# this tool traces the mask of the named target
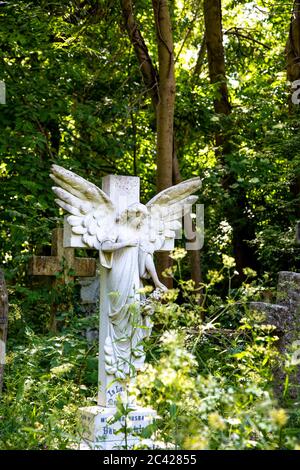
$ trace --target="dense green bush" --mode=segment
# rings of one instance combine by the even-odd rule
[[[141,400],[156,407],[162,419],[158,421],[158,439],[185,448],[293,448],[299,440],[300,420],[296,405],[283,399],[279,405],[274,398],[271,385],[272,367],[277,357],[273,332],[246,309],[248,301],[271,295],[277,270],[297,270],[300,258],[299,246],[295,242],[295,225],[299,215],[299,138],[299,110],[290,110],[290,87],[286,79],[285,49],[290,23],[290,5],[286,2],[231,0],[222,2],[227,81],[232,110],[229,116],[215,114],[216,86],[211,85],[204,48],[202,1],[188,0],[184,2],[171,2],[176,62],[175,146],[182,178],[200,176],[203,180],[199,201],[205,205],[205,242],[201,255],[201,267],[204,284],[195,296],[191,277],[191,269],[182,252],[175,253],[175,288],[167,294],[164,303],[155,305],[154,332],[147,348],[149,366],[140,378]],[[62,222],[62,214],[55,205],[49,172],[52,163],[61,164],[100,186],[101,176],[111,173],[137,175],[141,178],[141,199],[144,203],[155,194],[156,154],[156,134],[154,114],[135,54],[124,25],[119,2],[61,0],[57,2],[21,0],[8,3],[0,9],[0,80],[6,83],[6,105],[0,105],[0,261],[8,284],[10,304],[8,353],[4,388],[0,406],[0,449],[68,448],[77,444],[76,408],[81,404],[94,403],[97,378],[97,346],[86,343],[83,332],[90,325],[95,326],[97,318],[86,319],[81,316],[73,284],[61,290],[42,285],[28,276],[28,261],[34,252],[50,253],[51,230]],[[248,269],[242,286],[237,280],[233,258],[233,229],[225,215],[229,208],[241,218],[235,222],[253,225],[252,245],[258,274]],[[155,67],[159,64],[151,2],[136,0],[135,14]],[[59,334],[49,335],[50,305],[55,302],[61,306],[58,315]],[[227,136],[231,150],[223,162],[215,140],[217,132]],[[240,194],[245,194],[244,209],[236,212]],[[225,189],[224,182],[230,172],[234,179]]]
[[[224,266],[221,272],[211,272],[211,283],[202,286],[201,293],[194,293],[193,282],[180,280],[184,255],[184,250],[180,249],[173,253],[175,264],[171,274],[177,279],[178,287],[166,293],[164,301],[153,305],[154,333],[146,345],[148,361],[144,371],[138,377],[136,393],[140,402],[157,410],[159,417],[155,426],[145,431],[144,438],[152,434],[159,445],[187,449],[294,449],[300,441],[300,415],[295,403],[275,399],[272,387],[272,370],[279,357],[275,346],[277,340],[272,326],[264,324],[264,319],[258,314],[247,309],[247,301],[263,293],[263,287],[257,281],[245,282],[239,290],[231,289],[230,281],[234,275],[234,263],[232,257],[223,257]],[[97,343],[88,344],[83,334],[85,328],[95,324],[95,318],[86,319],[78,313],[64,312],[61,317],[62,325],[60,333],[54,336],[34,333],[29,327],[25,328],[22,342],[10,339],[5,378],[5,386],[0,409],[0,449],[66,449],[78,446],[80,425],[77,420],[77,407],[95,403],[97,379]],[[228,294],[225,300],[218,295],[216,284],[223,277],[228,281]],[[121,413],[127,414],[126,408],[121,407]],[[254,276],[254,272],[249,269],[248,274]],[[202,321],[203,312],[207,318]]]
[[[72,325],[58,335],[47,335],[35,334],[30,328],[26,328],[22,344],[12,341],[8,342],[8,352],[5,374],[5,384],[2,399],[0,405],[0,449],[64,449],[76,444],[79,438],[78,433],[77,410],[80,405],[84,406],[92,400],[91,395],[96,390],[97,378],[97,360],[96,355],[97,345],[88,345],[81,333],[83,327],[81,323],[75,320]]]

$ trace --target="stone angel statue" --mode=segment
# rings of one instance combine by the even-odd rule
[[[69,214],[67,220],[74,234],[81,236],[85,246],[98,250],[102,272],[100,285],[101,295],[100,308],[107,318],[104,346],[106,373],[119,379],[125,378],[132,368],[136,370],[140,369],[144,362],[143,339],[150,334],[151,322],[141,307],[143,279],[151,277],[155,286],[154,296],[167,289],[158,277],[153,258],[154,252],[161,249],[166,241],[175,238],[177,230],[181,229],[181,221],[184,214],[191,210],[191,206],[198,198],[192,194],[200,188],[201,180],[197,177],[185,181],[162,191],[146,204],[135,203],[120,211],[104,191],[76,174],[57,165],[53,165],[51,177],[57,185],[52,189],[57,197],[56,203]]]

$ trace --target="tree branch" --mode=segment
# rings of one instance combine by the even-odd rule
[[[153,64],[146,45],[134,16],[132,0],[120,0],[121,7],[126,29],[131,42],[133,46],[138,60],[144,83],[151,98],[155,110],[159,100],[158,93],[158,81],[159,81],[157,72]]]
[[[272,47],[268,46],[260,41],[255,39],[250,35],[244,34],[240,32],[241,28],[233,27],[224,32],[224,34],[229,35],[234,35],[238,37],[242,38],[260,45],[261,46],[269,50],[271,50],[271,48]]]
[[[205,32],[204,32],[197,58],[197,60],[195,66],[193,70],[192,81],[195,81],[196,78],[199,77],[200,74],[202,69],[204,59],[206,52],[206,37]]]

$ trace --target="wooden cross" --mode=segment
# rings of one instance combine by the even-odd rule
[[[37,276],[48,276],[55,277],[51,283],[52,289],[56,289],[60,284],[67,284],[74,281],[74,277],[88,277],[95,276],[96,270],[96,260],[93,258],[81,258],[75,257],[75,252],[74,248],[68,247],[64,247],[63,242],[63,228],[55,228],[52,233],[52,237],[51,256],[33,256],[30,262],[29,270],[29,274]],[[53,303],[51,306],[50,323],[50,330],[54,332],[56,331],[56,313],[59,306]],[[59,272],[63,276],[58,277]]]

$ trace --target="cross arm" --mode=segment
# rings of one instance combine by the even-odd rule
[[[44,276],[54,276],[63,269],[59,258],[54,256],[33,256],[30,261],[29,266],[29,274],[33,275]]]

